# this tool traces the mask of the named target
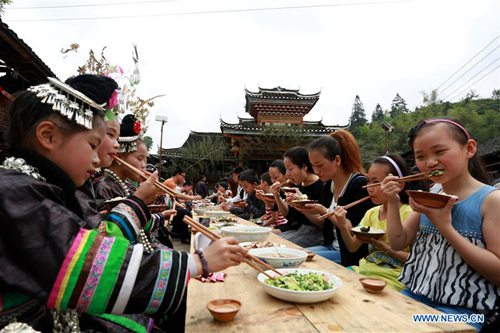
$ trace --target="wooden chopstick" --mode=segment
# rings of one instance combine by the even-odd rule
[[[134,167],[120,158],[114,155],[115,161],[116,159],[119,163],[124,165],[130,169],[143,178],[146,179],[150,176],[150,174]],[[161,183],[155,180],[154,184],[156,187],[173,197],[176,197],[177,193],[168,187]],[[180,207],[180,204],[176,201],[174,199],[174,205]]]
[[[220,239],[222,236],[213,232],[209,229],[192,218],[186,215],[183,220],[186,223],[196,230],[200,232],[212,240]],[[277,274],[282,275],[281,273],[266,263],[255,257],[253,255],[247,254],[245,259],[245,263],[258,270],[267,276],[272,279],[273,278],[264,271],[247,259],[247,258],[251,259],[256,262],[271,270]]]
[[[341,206],[345,209],[348,209],[356,205],[369,199],[371,197],[367,196],[366,196],[349,204],[345,206]],[[334,213],[333,211],[320,216],[319,215],[318,221],[322,221],[329,217],[334,215]]]
[[[399,179],[394,179],[397,181],[409,182],[414,181],[424,180],[428,178],[429,177],[428,173],[418,173],[420,174],[416,174],[398,178]],[[375,187],[381,185],[381,182],[377,182],[379,183],[369,184],[362,187],[363,188],[368,188]]]

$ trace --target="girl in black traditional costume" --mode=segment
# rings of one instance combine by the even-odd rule
[[[240,262],[245,252],[234,239],[219,240],[205,250],[204,254],[192,255],[158,247],[151,253],[145,252],[144,245],[129,241],[119,234],[126,233],[137,241],[138,229],[145,226],[151,218],[145,203],[154,202],[157,191],[154,185],[156,173],[143,183],[133,196],[128,197],[105,216],[105,227],[118,237],[100,235],[97,231],[84,229],[81,209],[74,195],[75,186],[81,186],[91,176],[99,162],[96,152],[104,137],[104,125],[101,106],[77,91],[55,79],[50,79],[50,83],[36,86],[18,95],[10,111],[10,123],[6,133],[6,140],[12,157],[7,158],[0,167],[0,268],[0,302],[3,306],[0,313],[0,329],[14,320],[27,323],[41,331],[78,331],[78,313],[86,313],[106,318],[107,314],[138,313],[154,314],[175,312],[186,291],[189,276],[220,270]],[[97,76],[95,85],[102,81]]]

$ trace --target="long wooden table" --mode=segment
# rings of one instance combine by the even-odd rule
[[[296,333],[301,332],[476,332],[471,326],[461,323],[413,323],[412,314],[439,314],[440,312],[390,289],[386,288],[381,294],[371,294],[366,292],[358,281],[361,276],[316,254],[312,262],[306,262],[300,267],[316,269],[333,273],[342,279],[343,285],[331,299],[317,304],[295,304],[282,301],[267,294],[260,286],[256,278],[258,272],[246,264],[226,269],[227,277],[225,282],[212,283],[191,279],[188,290],[186,325],[186,332],[292,332]],[[219,298],[229,298],[238,299],[242,304],[241,310],[232,322],[222,323],[214,320],[206,307],[208,301]],[[295,248],[299,247],[271,233],[268,240]],[[246,221],[239,219],[241,224],[250,224]]]

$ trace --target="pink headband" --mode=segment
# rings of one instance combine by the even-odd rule
[[[399,177],[402,178],[403,176],[402,172],[398,165],[393,159],[388,156],[381,156],[381,158],[385,159],[391,163],[393,165],[397,172]]]
[[[426,120],[424,121],[427,125],[429,123],[444,122],[449,123],[457,127],[462,130],[465,134],[468,140],[471,139],[471,138],[467,130],[460,124],[450,119],[444,118],[435,118],[433,119]]]

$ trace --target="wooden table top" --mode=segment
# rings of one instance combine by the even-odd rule
[[[292,332],[296,333],[301,332],[476,332],[471,326],[461,323],[413,323],[412,314],[437,314],[442,313],[386,287],[380,294],[371,294],[366,292],[358,281],[361,276],[335,263],[316,255],[312,261],[303,263],[300,268],[317,269],[335,274],[342,279],[343,285],[331,299],[317,304],[294,304],[279,300],[267,294],[259,285],[257,278],[258,272],[244,263],[238,266],[229,268],[224,271],[227,275],[226,281],[222,283],[201,282],[195,279],[191,279],[188,290],[186,325],[186,332]],[[242,304],[241,310],[233,321],[226,323],[216,322],[206,308],[206,304],[211,300],[220,298],[231,298],[239,300]],[[299,247],[271,233],[268,240],[295,248]],[[250,223],[241,219],[242,224]]]

